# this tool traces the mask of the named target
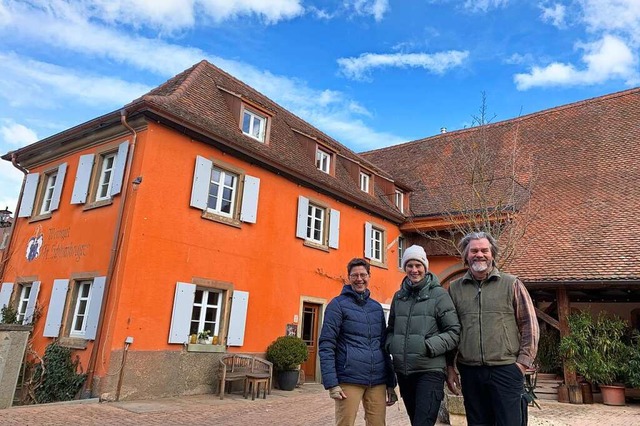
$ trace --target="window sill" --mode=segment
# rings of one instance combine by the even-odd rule
[[[187,344],[187,352],[197,352],[220,353],[225,353],[226,349],[225,345],[201,344]]]
[[[305,240],[303,244],[305,246],[323,251],[328,252],[329,252],[329,247],[318,243],[307,240]]]
[[[61,337],[58,341],[60,346],[72,349],[78,349],[83,350],[87,348],[89,341],[85,339],[76,337]]]
[[[371,267],[372,266],[373,266],[384,269],[388,269],[388,268],[387,264],[376,260],[370,259],[369,259]]]
[[[29,223],[45,220],[49,219],[52,217],[52,213],[50,212],[39,215],[35,216],[34,216],[29,219]]]
[[[85,211],[113,204],[113,200],[114,199],[110,198],[109,199],[97,201],[91,203],[85,204],[84,208],[83,206],[83,211]]]
[[[215,213],[204,211],[202,215],[202,218],[223,224],[239,228],[241,227],[241,223],[239,220],[219,215]]]

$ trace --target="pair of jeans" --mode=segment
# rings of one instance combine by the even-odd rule
[[[384,426],[386,421],[386,385],[367,386],[362,385],[339,383],[347,398],[340,400],[335,400],[335,418],[337,426],[354,426],[361,400],[364,410],[366,426]]]
[[[444,397],[444,384],[446,377],[443,371],[431,371],[433,372],[415,373],[407,375],[397,374],[398,384],[400,388],[400,392],[412,426],[432,426],[437,422],[437,417],[441,402]]]
[[[473,426],[495,425],[500,426],[522,426],[527,424],[528,410],[527,402],[524,396],[524,375],[515,363],[502,366],[469,366],[458,363],[458,370],[460,374],[461,384],[468,425]]]

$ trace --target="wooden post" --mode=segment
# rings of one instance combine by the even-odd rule
[[[565,285],[559,285],[556,291],[557,295],[558,314],[560,335],[561,338],[568,335],[570,333],[568,321],[568,317],[570,313],[570,303]],[[567,369],[566,365],[563,364],[564,381],[567,386],[573,386],[577,385],[576,373]]]

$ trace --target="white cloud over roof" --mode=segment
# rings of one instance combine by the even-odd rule
[[[370,71],[379,68],[423,68],[436,74],[441,74],[454,67],[460,66],[469,55],[469,51],[460,51],[453,50],[429,54],[425,53],[402,53],[386,54],[364,53],[357,57],[345,58],[339,58],[337,61],[343,74],[347,77],[357,80],[362,80],[367,79]]]

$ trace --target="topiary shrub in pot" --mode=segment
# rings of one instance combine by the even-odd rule
[[[280,389],[290,391],[294,389],[298,379],[299,372],[298,372],[300,364],[307,360],[308,354],[307,344],[300,338],[296,336],[280,336],[267,347],[266,356],[268,361],[272,362],[276,372],[276,379]]]

